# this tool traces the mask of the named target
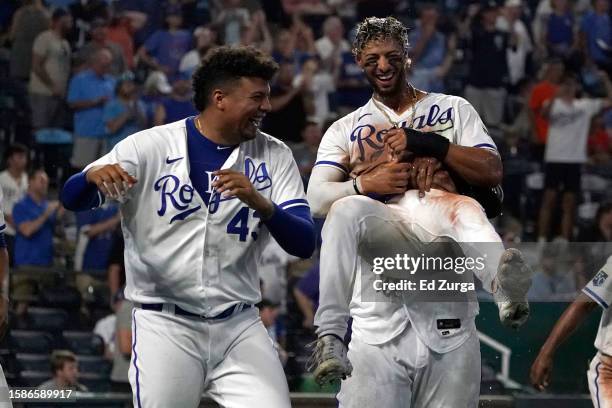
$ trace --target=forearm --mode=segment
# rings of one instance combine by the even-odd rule
[[[51,213],[46,212],[37,218],[31,221],[24,222],[20,224],[18,228],[20,233],[27,238],[33,235],[40,230],[49,217]]]
[[[274,112],[283,109],[291,100],[296,95],[297,91],[298,90],[294,88],[287,93],[283,95],[274,97],[271,98],[270,101],[273,113]]]
[[[125,125],[131,117],[131,113],[129,111],[122,114],[118,117],[112,120],[110,120],[106,122],[106,126],[109,132],[111,133],[115,133]]]
[[[497,153],[485,148],[460,146],[455,144],[450,144],[448,152],[444,160],[445,165],[456,173],[471,185],[481,187],[494,187],[501,183],[503,170],[501,159]]]
[[[305,295],[296,287],[293,292],[294,292],[294,296],[296,300],[298,307],[306,319],[314,320],[314,306],[311,300]]]
[[[87,181],[86,174],[87,173],[81,172],[72,176],[64,185],[60,194],[60,199],[64,207],[71,211],[83,211],[97,207],[103,203],[103,197],[99,192],[96,185]]]
[[[115,216],[102,222],[91,225],[87,233],[88,237],[92,238],[96,236],[115,229],[120,221],[120,216]]]
[[[352,180],[344,181],[339,180],[346,180],[346,176],[338,170],[328,167],[314,166],[309,182],[307,197],[313,216],[319,218],[325,217],[333,203],[338,200],[345,197],[356,194],[354,189]]]
[[[33,68],[32,69],[34,73],[48,88],[52,88],[54,85],[54,83],[50,76],[45,68],[43,63],[35,63],[37,64],[33,64]]]
[[[541,349],[539,354],[545,354],[550,356],[554,355],[556,350],[582,323],[586,317],[597,305],[597,304],[590,299],[585,294],[581,293],[574,302],[570,305],[559,319]]]
[[[272,236],[283,249],[290,254],[302,258],[309,258],[314,251],[316,243],[314,224],[307,207],[295,207],[290,209],[284,210],[274,204],[274,214],[268,219],[263,221],[270,232]]]

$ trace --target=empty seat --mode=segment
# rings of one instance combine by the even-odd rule
[[[105,375],[108,379],[112,368],[112,363],[104,357],[98,356],[91,356],[79,355],[77,357],[79,369],[79,372],[83,374],[90,373]]]
[[[50,370],[50,356],[46,354],[35,354],[17,353],[15,357],[16,362],[18,366],[19,371],[35,371],[44,372]]]
[[[71,331],[64,331],[62,334],[67,348],[76,354],[81,355],[88,355],[99,356],[104,354],[104,340],[99,336],[91,332]]]
[[[29,329],[55,332],[59,332],[65,329],[68,319],[68,315],[66,311],[61,309],[53,308],[29,307],[27,315],[27,323]]]
[[[44,382],[48,380],[52,377],[50,370],[44,371],[21,371],[19,375],[19,381],[22,386],[27,387],[37,387]]]
[[[22,353],[28,353],[47,354],[51,352],[53,344],[53,338],[47,333],[39,331],[13,330],[10,333],[10,340],[9,342],[11,347],[15,352]]]
[[[42,306],[69,309],[76,309],[80,308],[81,302],[81,297],[79,292],[76,288],[67,286],[57,286],[59,287],[46,288],[40,291],[40,302]]]

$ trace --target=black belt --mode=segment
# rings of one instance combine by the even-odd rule
[[[209,317],[187,311],[181,308],[177,305],[174,305],[174,313],[177,315],[200,318],[206,320],[220,320],[225,319],[233,315],[236,312],[240,312],[252,308],[253,304],[239,303],[233,305],[229,307],[219,314],[214,316]],[[140,304],[139,307],[144,310],[150,310],[155,311],[162,312],[164,304],[162,303],[155,303],[153,304]]]

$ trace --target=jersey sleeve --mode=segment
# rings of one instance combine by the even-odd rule
[[[612,301],[612,276],[612,256],[608,258],[606,263],[587,285],[582,289],[583,293],[589,297],[603,308],[608,309],[610,304]]]
[[[474,108],[471,104],[464,100],[459,105],[456,117],[459,121],[458,134],[456,140],[456,144],[468,147],[477,147],[486,148],[497,152],[497,148],[489,134],[487,128]]]
[[[336,168],[347,174],[349,173],[350,154],[349,153],[348,140],[349,136],[343,132],[343,127],[340,122],[335,122],[325,133],[321,141],[317,154],[315,166],[323,166]]]
[[[282,209],[287,209],[300,206],[309,207],[305,194],[302,180],[296,163],[290,149],[286,146],[282,146],[282,148],[274,149],[278,151],[273,151],[273,158],[277,161],[272,167],[272,172],[271,176],[272,182],[272,192],[271,197],[272,201]]]
[[[130,136],[116,144],[111,151],[97,160],[85,167],[84,172],[87,172],[91,167],[112,164],[118,164],[129,174],[139,180],[140,172],[139,167],[140,165],[135,142],[133,136]]]

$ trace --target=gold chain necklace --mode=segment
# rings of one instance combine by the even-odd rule
[[[394,121],[386,111],[381,102],[377,101],[373,95],[372,100],[378,111],[383,114],[386,118],[393,126],[393,128],[400,128],[400,122]],[[406,127],[411,128],[414,122],[416,111],[417,96],[415,87],[409,84],[412,95],[412,108],[410,121]]]

